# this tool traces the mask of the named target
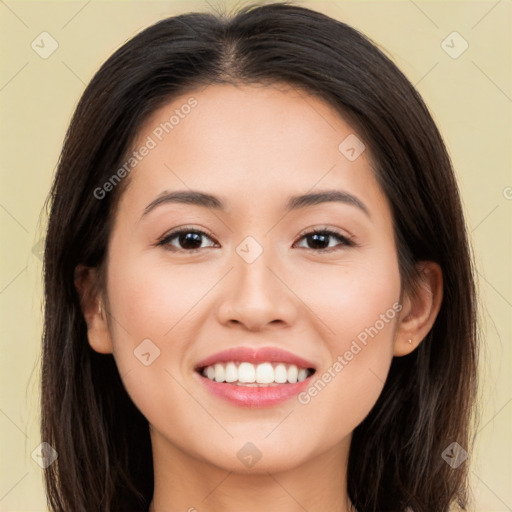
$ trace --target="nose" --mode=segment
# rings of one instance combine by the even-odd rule
[[[289,327],[297,320],[299,301],[288,284],[286,277],[274,259],[272,263],[265,251],[255,262],[248,263],[234,254],[234,267],[225,280],[221,299],[217,309],[218,322],[226,326],[238,326],[250,331]]]

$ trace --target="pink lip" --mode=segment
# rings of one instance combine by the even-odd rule
[[[195,369],[197,370],[206,366],[210,366],[216,363],[229,362],[229,361],[240,362],[249,362],[254,364],[266,362],[281,362],[290,364],[294,364],[300,368],[311,368],[315,369],[315,364],[307,360],[279,348],[273,347],[252,348],[248,347],[237,347],[219,352],[210,356],[196,364]]]
[[[316,368],[314,363],[281,349],[273,347],[252,348],[248,347],[239,347],[222,351],[212,355],[201,361],[195,367],[196,375],[209,392],[235,405],[246,407],[263,407],[277,405],[302,392],[311,383],[311,376],[301,382],[281,384],[262,387],[239,386],[235,384],[215,382],[205,377],[200,373],[200,369],[217,363],[234,362],[249,362],[254,364],[266,362],[281,362],[289,364],[294,364],[300,368]]]
[[[201,381],[208,391],[221,398],[235,405],[239,406],[256,408],[277,405],[295,396],[305,389],[311,382],[311,376],[301,382],[284,384],[279,384],[275,386],[259,387],[255,387],[239,386],[235,384],[223,383],[216,382],[196,373],[196,375]]]

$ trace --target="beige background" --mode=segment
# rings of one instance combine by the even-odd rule
[[[51,182],[66,129],[73,110],[85,86],[101,63],[120,45],[144,27],[166,16],[193,10],[210,11],[233,7],[233,1],[92,1],[28,2],[0,1],[1,60],[0,65],[1,162],[0,215],[1,237],[0,296],[1,320],[0,401],[0,511],[46,511],[42,482],[42,470],[30,456],[40,442],[38,402],[41,320],[41,262],[39,252],[45,221],[40,212]],[[482,337],[485,343],[482,351],[480,425],[472,466],[474,509],[479,512],[512,511],[512,489],[511,267],[511,218],[512,196],[511,153],[512,118],[511,67],[511,0],[489,1],[402,1],[378,1],[296,2],[331,15],[362,30],[387,52],[418,88],[428,104],[444,136],[456,168],[476,258],[482,305]],[[46,59],[41,58],[30,45],[45,30],[58,42],[58,49]],[[442,41],[455,30],[470,46],[455,60],[443,50]],[[452,36],[447,42],[458,51],[464,42]]]

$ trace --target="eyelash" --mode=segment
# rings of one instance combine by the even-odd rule
[[[173,252],[180,252],[195,253],[205,248],[187,249],[177,248],[170,245],[170,241],[182,234],[193,233],[210,238],[215,243],[217,243],[212,234],[202,230],[194,228],[183,227],[161,237],[156,244],[156,246],[162,246]],[[357,246],[352,239],[332,229],[324,228],[326,229],[318,229],[301,233],[299,237],[299,241],[309,236],[316,235],[323,235],[337,238],[342,247],[352,247]],[[335,247],[329,247],[321,249],[307,248],[305,249],[319,253],[331,252],[342,249]]]

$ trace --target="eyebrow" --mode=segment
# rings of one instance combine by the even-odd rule
[[[285,210],[287,212],[329,202],[340,202],[357,208],[371,218],[370,212],[363,202],[355,196],[345,191],[333,190],[326,190],[313,193],[309,193],[290,197],[286,203]],[[221,211],[226,210],[223,202],[218,198],[212,195],[198,191],[190,190],[183,191],[163,192],[144,209],[143,217],[160,205],[172,203],[188,204]]]

